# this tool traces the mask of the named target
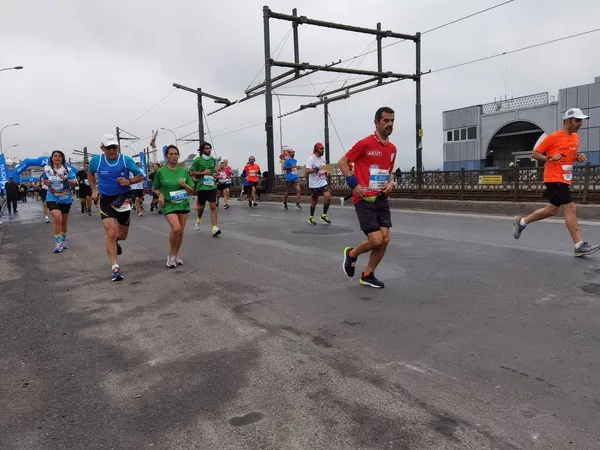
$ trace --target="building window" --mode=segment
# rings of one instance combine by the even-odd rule
[[[475,127],[469,127],[467,130],[467,138],[470,140],[477,139],[477,128]]]
[[[460,130],[461,138],[461,140],[466,140],[467,138],[467,132],[466,128],[464,128]]]
[[[454,139],[452,140],[456,141],[459,141],[460,139],[460,130],[456,129],[455,131],[454,129]]]
[[[447,134],[447,142],[452,142],[453,138],[452,140],[453,135],[452,131],[448,131]]]

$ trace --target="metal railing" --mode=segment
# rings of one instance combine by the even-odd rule
[[[544,188],[543,177],[544,167],[522,168],[474,170],[446,171],[432,171],[422,172],[420,176],[406,172],[394,177],[395,187],[390,196],[398,198],[497,201],[512,201],[516,202],[541,201]],[[600,204],[600,165],[587,165],[573,167],[571,190],[573,199],[579,203],[591,203]],[[330,189],[334,195],[344,195],[350,191],[344,177],[340,175],[328,176]],[[279,174],[275,179],[273,194],[284,194],[286,189],[285,177]],[[299,180],[304,196],[309,194],[307,176]],[[234,180],[234,190],[239,190],[239,180]]]

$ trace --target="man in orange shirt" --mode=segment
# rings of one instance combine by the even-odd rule
[[[582,125],[584,119],[588,118],[579,108],[571,108],[563,115],[563,128],[546,137],[538,147],[532,152],[532,158],[545,163],[544,182],[546,189],[545,196],[548,200],[546,207],[537,210],[526,217],[516,216],[513,225],[513,235],[517,240],[528,224],[553,216],[558,212],[559,208],[563,206],[566,227],[570,233],[574,243],[574,255],[579,257],[591,254],[599,250],[600,245],[592,245],[582,240],[581,233],[579,229],[576,213],[576,206],[571,197],[570,186],[572,181],[573,163],[576,161],[581,163],[587,161],[584,153],[577,153],[579,142],[578,131]]]
[[[255,162],[255,156],[250,156],[249,160],[244,169],[244,173],[249,183],[248,194],[248,201],[249,207],[257,207],[256,198],[256,190],[261,173],[260,168]]]

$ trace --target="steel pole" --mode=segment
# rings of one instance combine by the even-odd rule
[[[269,27],[270,11],[268,6],[263,6],[264,35],[265,69],[265,98],[266,120],[265,126],[266,134],[267,157],[268,169],[268,183],[269,191],[272,191],[274,184],[274,171],[275,167],[274,158],[274,146],[273,125],[272,94],[270,46],[270,25]]]
[[[324,105],[324,140],[325,152],[326,164],[330,164],[330,153],[329,130],[329,116],[328,105],[327,101]],[[326,96],[324,99],[326,100]]]
[[[203,116],[202,94],[202,90],[199,88],[197,88],[198,113],[199,120],[199,124],[198,126],[200,143],[202,143],[205,139],[204,131]]]
[[[422,137],[423,133],[422,126],[421,90],[421,33],[416,33],[416,75],[415,79],[416,87],[416,103],[415,107],[416,119],[416,158],[417,172],[420,173],[422,170]],[[421,176],[419,175],[419,184],[421,180]]]

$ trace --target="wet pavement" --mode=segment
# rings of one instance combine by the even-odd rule
[[[104,448],[239,449],[600,449],[597,419],[600,409],[600,261],[596,258],[574,259],[568,233],[559,220],[529,226],[518,242],[511,237],[511,218],[396,211],[391,244],[376,276],[386,283],[384,291],[363,287],[341,273],[341,249],[362,239],[352,207],[330,209],[331,225],[308,226],[307,209],[283,211],[281,205],[261,203],[257,209],[235,200],[229,210],[218,210],[223,236],[212,239],[206,211],[203,230],[196,232],[190,219],[181,254],[185,264],[173,270],[166,267],[168,224],[157,214],[134,217],[121,261],[125,281],[111,284],[101,222],[95,209],[93,217],[81,216],[75,206],[70,218],[70,249],[54,256],[50,224],[43,223],[40,203],[19,203],[19,213],[0,227],[0,342],[4,343],[0,355],[0,449],[31,449]],[[600,225],[583,222],[584,238],[600,243]]]

